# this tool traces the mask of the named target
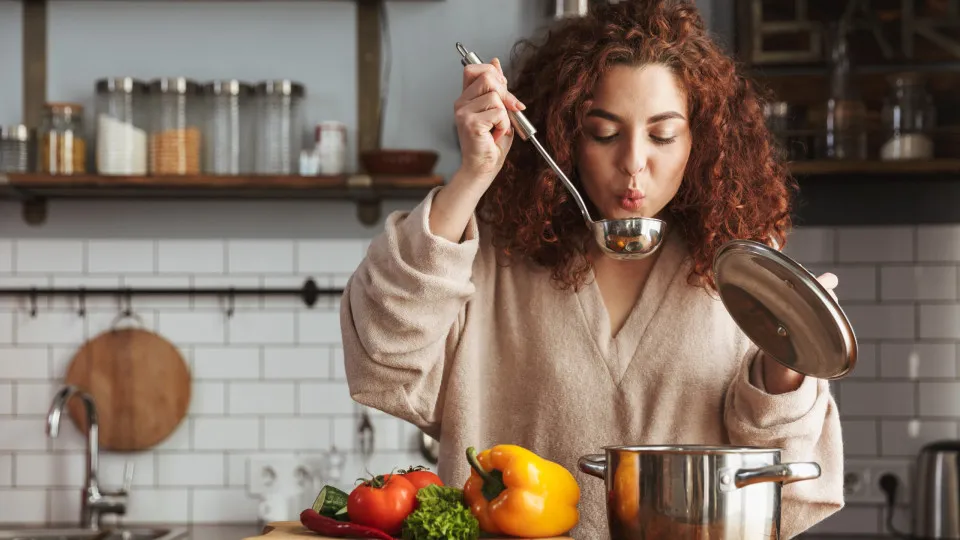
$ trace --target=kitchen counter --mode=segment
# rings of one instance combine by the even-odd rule
[[[240,540],[244,538],[261,534],[262,527],[255,524],[233,525],[220,525],[212,524],[210,525],[196,525],[188,527],[190,540]],[[795,540],[890,540],[892,537],[873,534],[818,534],[814,535],[801,535]],[[187,540],[184,536],[179,540]]]
[[[263,527],[255,524],[229,525],[225,524],[211,524],[209,525],[196,525],[187,527],[190,540],[241,540],[247,537],[259,535]],[[892,537],[867,533],[869,534],[824,534],[802,535],[795,540],[888,540]],[[184,536],[179,540],[187,540]]]
[[[163,526],[173,529],[185,529],[188,535],[177,540],[241,540],[248,537],[259,535],[262,531],[264,525],[252,523],[232,524],[213,524],[175,525]]]
[[[241,540],[248,537],[259,535],[263,527],[254,523],[246,524],[218,524],[183,526],[179,527],[188,529],[188,536],[178,540]],[[812,535],[801,535],[795,540],[890,540],[891,537],[874,534],[816,534]],[[178,528],[174,526],[170,528]]]
[[[180,531],[184,531],[185,535],[178,537],[177,540],[239,540],[260,535],[265,525],[254,522],[244,523],[198,524],[136,523],[124,523],[123,527],[132,529],[145,528],[159,528]],[[869,533],[867,534],[807,534],[799,536],[795,540],[888,540],[892,537]],[[41,528],[46,526],[33,524],[10,525],[10,529],[28,528]],[[73,527],[73,524],[57,524],[50,527]],[[8,528],[0,525],[0,530]]]
[[[259,535],[263,527],[255,523],[245,524],[200,524],[189,526],[179,526],[188,530],[188,536],[179,538],[181,540],[241,540],[248,537]],[[799,536],[795,540],[889,540],[892,537],[874,534],[809,534]],[[178,528],[176,525],[170,528]]]
[[[265,525],[254,522],[205,524],[192,524],[122,522],[121,529],[162,529],[186,533],[175,540],[239,540],[260,535]],[[44,531],[59,530],[78,531],[77,524],[72,522],[47,524],[37,523],[20,523],[0,524],[0,539],[7,538],[18,538],[10,534],[19,531]],[[104,528],[112,528],[114,524],[105,524]],[[41,536],[55,540],[56,536]],[[33,537],[27,533],[26,537]]]
[[[248,537],[259,535],[262,530],[262,526],[252,523],[248,524],[216,524],[187,526],[188,532],[188,537],[181,537],[181,540],[241,540]],[[893,537],[870,533],[864,534],[809,534],[797,536],[795,540],[889,540]]]
[[[873,533],[859,534],[838,534],[802,534],[795,540],[890,540],[893,536],[884,536],[880,534]]]

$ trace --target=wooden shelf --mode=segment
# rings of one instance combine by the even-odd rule
[[[924,161],[815,161],[791,163],[790,168],[800,188],[795,204],[795,220],[797,225],[817,226],[922,225],[960,223],[960,160],[941,159]]]
[[[332,176],[266,175],[224,176],[209,175],[187,176],[106,176],[98,175],[0,174],[0,199],[21,201],[24,205],[24,218],[30,224],[40,224],[46,220],[46,202],[53,199],[68,200],[93,200],[116,199],[139,200],[252,200],[345,200],[357,204],[359,220],[371,226],[380,219],[380,203],[386,199],[420,200],[432,189],[445,183],[443,177],[437,175],[415,176],[373,176],[362,174]]]
[[[870,160],[866,161],[838,160],[798,161],[790,164],[790,172],[797,176],[814,176],[844,174],[867,175],[903,175],[920,174],[924,175],[940,173],[960,174],[960,159],[935,159],[933,160],[908,160],[888,161]]]

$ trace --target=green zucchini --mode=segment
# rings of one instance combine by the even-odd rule
[[[331,485],[325,485],[319,493],[313,504],[312,508],[319,514],[328,517],[334,517],[340,511],[346,512],[348,494],[341,490]]]

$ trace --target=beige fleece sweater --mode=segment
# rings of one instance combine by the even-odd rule
[[[462,243],[453,243],[431,233],[427,222],[435,190],[411,212],[393,212],[346,286],[340,308],[346,376],[354,400],[410,422],[440,440],[439,475],[449,484],[462,485],[470,473],[463,453],[471,444],[479,450],[501,443],[519,444],[573,472],[582,489],[580,525],[572,532],[576,540],[608,539],[603,481],[578,472],[577,461],[582,454],[602,453],[602,446],[625,444],[712,444],[753,445],[782,448],[782,461],[816,461],[822,466],[822,478],[784,486],[781,532],[785,539],[795,536],[842,507],[843,457],[839,417],[827,382],[807,377],[796,392],[771,396],[752,383],[751,368],[756,351],[716,297],[686,283],[689,261],[685,245],[676,235],[668,235],[642,295],[617,337],[611,337],[609,319],[598,288],[594,282],[576,292],[555,289],[547,271],[530,264],[497,265],[494,250],[473,218]]]

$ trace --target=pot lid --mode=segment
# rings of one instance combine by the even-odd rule
[[[857,342],[852,326],[840,306],[812,274],[795,261],[765,244],[747,240],[733,240],[722,245],[714,258],[713,271],[718,290],[725,307],[742,330],[762,351],[787,367],[803,374],[822,379],[837,379],[845,376],[853,369],[857,358]]]

